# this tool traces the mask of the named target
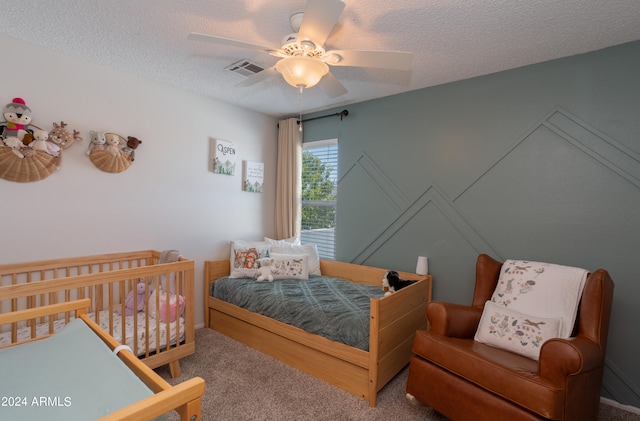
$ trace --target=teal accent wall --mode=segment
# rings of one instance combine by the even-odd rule
[[[640,319],[640,95],[640,41],[603,50],[306,115],[306,119],[347,109],[349,117],[320,119],[304,124],[304,141],[338,137],[340,155],[337,224],[337,259],[392,269],[414,271],[418,255],[427,255],[434,280],[434,299],[468,304],[472,298],[476,258],[479,253],[487,253],[498,259],[528,259],[593,269],[607,268],[616,285],[602,396],[640,408],[640,332],[637,326]]]

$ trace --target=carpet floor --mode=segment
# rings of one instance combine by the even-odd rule
[[[202,401],[203,421],[216,420],[277,420],[334,421],[361,420],[365,421],[414,420],[443,421],[447,419],[427,406],[407,400],[405,390],[408,368],[404,369],[378,393],[377,406],[371,409],[367,402],[338,388],[278,361],[247,346],[210,329],[204,328],[196,330],[196,353],[181,360],[182,376],[171,380],[167,366],[155,370],[172,385],[197,376],[202,377],[206,382],[206,391]],[[640,421],[640,415],[601,403],[598,421]],[[169,417],[170,421],[179,419],[174,412]]]

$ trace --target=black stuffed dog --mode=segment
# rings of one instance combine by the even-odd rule
[[[413,280],[402,280],[399,275],[396,271],[388,271],[385,276],[382,280],[382,285],[385,292],[385,296],[389,295],[399,290],[418,281]]]

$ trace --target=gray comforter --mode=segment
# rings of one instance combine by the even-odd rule
[[[369,329],[370,299],[382,297],[384,293],[381,287],[359,284],[340,279],[323,276],[311,276],[308,281],[294,280],[277,280],[273,282],[258,282],[254,279],[223,278],[212,283],[210,294],[217,298],[243,308],[300,328],[308,332],[367,351],[369,347]]]

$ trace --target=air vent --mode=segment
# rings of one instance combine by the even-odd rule
[[[255,63],[245,59],[238,61],[227,67],[225,69],[234,73],[239,74],[245,77],[251,76],[264,70],[264,68]]]

